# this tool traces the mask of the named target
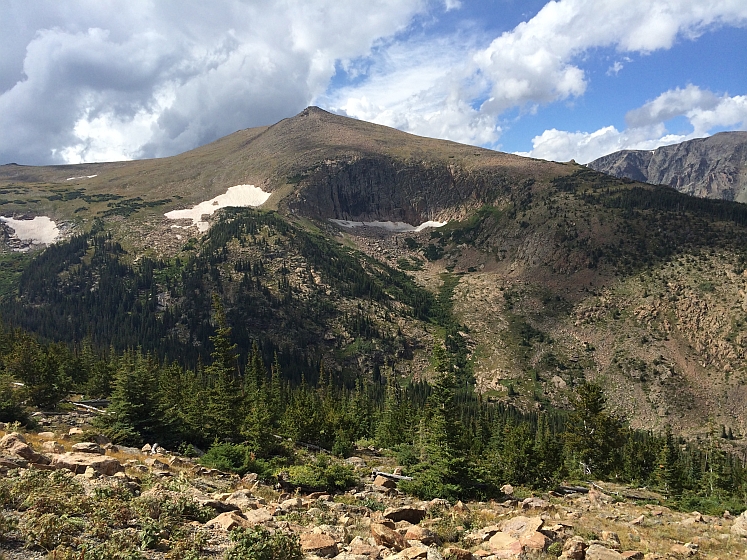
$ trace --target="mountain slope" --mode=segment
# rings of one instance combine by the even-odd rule
[[[668,425],[695,436],[723,423],[740,439],[747,431],[747,360],[747,278],[747,207],[731,202],[690,197],[670,188],[611,177],[574,164],[557,164],[416,136],[310,108],[271,127],[241,131],[202,148],[161,160],[34,168],[13,165],[0,168],[2,215],[51,215],[79,235],[34,257],[8,253],[0,261],[4,318],[52,338],[73,342],[89,334],[100,348],[142,346],[164,357],[195,363],[209,354],[209,338],[214,331],[210,308],[214,295],[224,304],[242,356],[258,341],[268,361],[277,349],[285,370],[295,378],[314,376],[321,363],[339,379],[372,378],[387,370],[408,380],[432,375],[431,348],[444,340],[453,362],[475,379],[487,398],[511,402],[525,409],[567,406],[573,387],[583,379],[596,380],[614,397],[611,401],[636,426],[660,429]],[[247,182],[273,194],[260,210],[224,210],[211,218],[212,228],[203,235],[196,228],[176,229],[163,213],[201,202]],[[363,221],[449,222],[443,228],[397,233],[375,228],[340,228],[329,219]]]
[[[587,167],[618,177],[623,177],[654,184],[664,184],[675,188],[680,192],[694,196],[747,202],[747,132],[722,132],[707,138],[696,139],[650,151],[646,150],[624,150],[604,156],[589,163]]]

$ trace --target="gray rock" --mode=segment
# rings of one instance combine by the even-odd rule
[[[747,132],[722,132],[707,138],[696,139],[673,145],[661,147],[655,150],[624,150],[607,155],[589,163],[587,167],[618,177],[625,177],[638,181],[671,186],[683,193],[700,197],[747,202],[747,175],[743,171],[747,161]]]
[[[105,454],[105,450],[97,443],[93,442],[80,442],[82,443],[77,443],[72,446],[72,451],[75,452],[82,453],[101,454],[101,455]]]

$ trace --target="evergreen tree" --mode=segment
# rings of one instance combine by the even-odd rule
[[[656,480],[662,489],[670,496],[676,497],[681,495],[683,487],[683,474],[679,451],[670,429],[668,427],[658,458],[658,468],[656,476]]]
[[[206,437],[212,440],[228,441],[237,439],[243,421],[242,406],[243,397],[238,375],[236,345],[231,342],[231,329],[228,325],[223,307],[216,295],[213,301],[217,326],[215,335],[210,337],[214,349],[211,355],[213,359],[212,363],[203,369],[207,384],[203,431]]]
[[[568,420],[565,436],[565,440],[572,455],[582,474],[603,477],[607,476],[617,464],[621,425],[619,421],[606,411],[606,399],[600,387],[594,384],[584,383],[577,388],[573,401],[574,409]]]
[[[107,415],[98,417],[96,421],[98,426],[102,428],[105,434],[117,442],[129,445],[140,445],[144,439],[152,443],[164,436],[168,431],[164,423],[167,419],[160,407],[157,371],[158,367],[152,356],[144,356],[139,352],[129,351],[119,359],[113,382],[113,388]],[[160,443],[165,443],[162,438]]]

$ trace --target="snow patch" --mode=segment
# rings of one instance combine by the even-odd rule
[[[95,175],[85,176],[75,177],[67,178],[66,181],[81,179],[87,179],[97,177],[97,174],[93,174]]]
[[[38,216],[31,219],[17,219],[10,217],[4,217],[0,216],[0,219],[15,231],[10,237],[26,244],[43,244],[47,245],[53,243],[59,237],[60,233],[56,223],[46,216]],[[28,250],[28,246],[15,248],[16,251],[23,251]]]
[[[344,228],[369,227],[374,227],[388,230],[394,232],[419,232],[427,228],[437,228],[442,227],[449,222],[427,221],[417,226],[402,222],[381,221],[365,222],[352,221],[344,220],[330,219],[330,221]]]
[[[192,220],[192,225],[197,227],[200,232],[206,232],[209,228],[209,222],[201,220],[204,215],[211,215],[221,208],[230,207],[257,207],[261,205],[269,198],[270,194],[253,185],[237,185],[229,188],[226,193],[187,209],[170,211],[164,214],[166,218],[173,220],[188,219]]]

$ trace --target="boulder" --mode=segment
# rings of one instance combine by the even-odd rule
[[[502,524],[501,530],[506,533],[517,539],[526,533],[532,533],[538,531],[542,528],[544,522],[542,518],[538,517],[533,517],[529,518],[524,516],[518,516],[508,520]]]
[[[44,432],[40,432],[37,434],[39,438],[49,440],[54,440],[56,437],[55,433],[50,431],[46,431]]]
[[[377,545],[383,546],[399,551],[408,548],[408,544],[404,536],[380,523],[372,523],[370,529],[373,537]]]
[[[300,536],[300,540],[302,551],[306,554],[312,554],[319,557],[331,557],[336,556],[339,552],[337,542],[329,535],[322,533],[305,533]]]
[[[524,499],[521,503],[521,508],[525,510],[535,510],[533,509],[544,510],[549,509],[551,506],[550,502],[547,501],[540,498],[532,497]]]
[[[396,555],[396,558],[407,560],[420,560],[418,559],[427,560],[428,548],[419,544],[418,546],[413,546],[403,549],[400,553]]]
[[[623,558],[621,553],[598,544],[591,544],[586,551],[585,560],[622,560]]]
[[[0,468],[8,469],[27,468],[29,463],[24,459],[20,457],[16,456],[0,456]]]
[[[71,427],[68,432],[68,436],[76,436],[83,435],[84,431],[80,428],[76,427]]]
[[[642,551],[626,551],[621,553],[624,560],[644,560],[645,556]]]
[[[395,481],[380,475],[377,475],[373,482],[373,486],[376,487],[388,489],[396,489],[397,485]]]
[[[265,524],[272,520],[273,518],[272,514],[265,508],[259,508],[259,509],[248,511],[244,513],[245,518],[253,525],[258,525]]]
[[[500,531],[500,527],[496,525],[490,525],[478,530],[468,534],[464,536],[465,541],[470,542],[473,544],[478,544],[484,542],[488,540],[496,533]]]
[[[500,489],[503,494],[507,496],[512,496],[514,492],[514,488],[513,486],[509,484],[505,484]]]
[[[497,532],[488,540],[487,545],[490,551],[498,558],[512,558],[521,554],[523,548],[519,540],[504,532]]]
[[[17,456],[33,464],[40,464],[45,465],[50,463],[50,459],[43,455],[34,451],[25,441],[22,435],[16,432],[3,436],[0,440],[0,449],[8,454]]]
[[[409,541],[418,541],[426,545],[434,544],[441,545],[441,539],[432,531],[418,525],[413,525],[408,528],[404,538]]]
[[[299,498],[290,498],[283,501],[279,504],[279,508],[285,511],[301,508],[303,505],[303,501]]]
[[[234,511],[222,513],[205,524],[205,527],[212,528],[219,528],[228,531],[239,527],[246,528],[253,526],[248,520],[239,513]]]
[[[72,446],[72,451],[78,453],[105,454],[105,450],[97,443],[93,442],[80,442],[82,443],[77,443]]]
[[[365,556],[373,560],[379,558],[380,554],[378,547],[366,542],[360,537],[356,537],[351,542],[349,548],[350,554],[358,556]]]
[[[560,558],[564,560],[584,560],[585,556],[585,552],[588,546],[582,537],[578,536],[575,536],[568,539],[564,544],[561,556]]]
[[[355,467],[356,468],[364,468],[367,466],[365,460],[360,457],[354,456],[352,456],[345,459],[345,462]]]
[[[243,511],[255,509],[257,506],[257,501],[251,494],[251,493],[245,490],[241,490],[234,492],[224,500],[228,504],[237,507]]]
[[[402,506],[404,507],[388,508],[383,512],[383,517],[394,522],[402,521],[406,521],[413,524],[419,523],[426,515],[426,511],[424,508],[412,506]]]
[[[550,543],[550,539],[543,534],[535,531],[536,532],[526,532],[520,536],[519,540],[524,551],[537,554],[546,550]]]
[[[456,560],[476,560],[476,557],[468,550],[456,547],[449,547],[444,549],[444,554],[448,557],[452,558]]]
[[[50,463],[57,469],[67,469],[77,474],[83,474],[89,466],[98,473],[108,476],[111,476],[124,469],[117,459],[110,457],[86,453],[78,453],[68,452],[63,454],[53,455]]]

